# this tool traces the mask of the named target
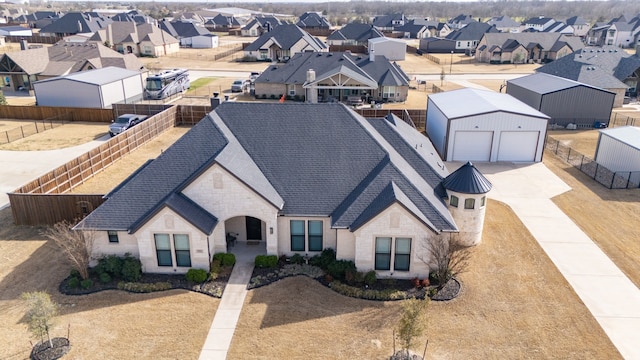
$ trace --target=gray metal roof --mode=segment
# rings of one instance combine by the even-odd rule
[[[41,80],[33,83],[42,83],[64,79],[79,82],[90,84],[101,85],[107,84],[134,76],[140,76],[140,72],[138,72],[121,68],[109,66],[104,68],[90,70],[78,72],[68,75],[52,78]]]
[[[540,72],[535,74],[528,75],[507,81],[507,85],[512,84],[522,87],[540,94],[545,94],[581,86],[601,91],[610,92],[595,86],[582,83],[569,79]]]
[[[492,186],[491,182],[485,177],[482,174],[471,162],[467,162],[444,179],[442,184],[445,189],[460,193],[471,194],[482,194],[487,193],[491,190]]]
[[[640,128],[633,126],[623,126],[621,127],[611,128],[599,130],[602,135],[605,135],[617,140],[630,146],[636,149],[640,150]]]
[[[431,94],[429,98],[434,105],[449,119],[453,119],[495,112],[507,112],[545,119],[549,119],[549,117],[508,94],[497,93],[492,91],[469,88]]]
[[[456,231],[456,226],[442,199],[435,193],[433,184],[447,171],[428,169],[433,158],[421,159],[419,150],[404,158],[411,149],[401,143],[413,139],[407,132],[415,130],[400,122],[372,125],[375,121],[369,122],[342,104],[264,103],[247,103],[225,102],[157,158],[131,177],[107,198],[106,202],[84,219],[77,227],[104,230],[126,230],[134,232],[164,207],[169,207],[190,221],[205,233],[215,226],[215,214],[210,214],[183,196],[181,191],[214,164],[219,164],[279,209],[283,215],[322,216],[335,216],[335,226],[353,227],[358,226],[389,204],[389,198],[402,205],[436,231]],[[384,137],[375,130],[389,125]],[[388,133],[390,129],[398,133],[394,135]]]

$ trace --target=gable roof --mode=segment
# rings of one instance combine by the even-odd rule
[[[75,12],[71,12],[66,14],[54,22],[44,27],[40,31],[40,33],[68,34],[85,33],[92,33],[107,26],[113,20],[102,17],[96,14]]]
[[[544,119],[549,119],[549,117],[508,94],[498,93],[492,91],[469,88],[465,88],[430,95],[428,100],[432,103],[449,119],[456,119],[480,114],[484,114],[498,112],[506,112]],[[465,99],[465,106],[460,106],[460,99]]]
[[[382,15],[374,17],[373,22],[372,20],[372,25],[376,27],[395,27],[394,21],[397,20],[404,22],[406,21],[404,14],[400,13],[396,13],[394,14]]]
[[[574,16],[567,18],[565,22],[569,25],[588,25],[587,21],[581,17],[579,16]]]
[[[261,15],[263,16],[257,16],[243,27],[243,29],[250,29],[255,26],[259,26],[267,30],[268,26],[272,30],[279,26],[285,24],[280,20],[273,16],[267,16]]]
[[[640,59],[624,51],[612,46],[607,47],[587,47],[549,63],[544,65],[535,71],[558,76],[603,88],[628,88],[622,82],[636,71],[640,70]]]
[[[295,216],[333,216],[333,226],[355,229],[393,201],[401,204],[435,231],[456,231],[456,226],[442,199],[436,193],[426,178],[435,183],[446,174],[446,169],[431,170],[431,174],[421,174],[416,169],[424,166],[411,164],[415,159],[406,159],[395,148],[398,142],[407,141],[412,137],[405,133],[414,130],[400,122],[372,125],[376,120],[368,121],[341,104],[289,104],[224,102],[157,158],[131,177],[107,198],[103,204],[85,218],[77,227],[104,230],[126,230],[134,232],[162,208],[173,205],[174,211],[185,214],[193,213],[204,219],[199,227],[209,229],[216,218],[183,196],[182,190],[213,164],[219,164],[280,210],[282,215]],[[382,136],[375,128],[389,126],[396,136]],[[433,160],[417,158],[419,162],[428,163]],[[422,143],[431,146],[427,138],[422,137]]]
[[[326,40],[353,40],[359,42],[365,42],[369,39],[377,37],[383,37],[384,35],[377,29],[372,25],[368,24],[354,23],[349,23],[340,29],[335,31],[328,36]]]
[[[281,49],[291,49],[298,41],[303,40],[312,47],[316,52],[328,48],[325,44],[317,38],[312,36],[301,28],[294,24],[285,24],[277,27],[268,32],[266,32],[259,37],[252,43],[243,50],[246,51],[257,51],[266,43],[270,40],[272,40],[278,44]]]
[[[396,27],[395,30],[398,31],[403,32],[407,32],[409,33],[411,37],[417,37],[418,33],[427,29],[427,25],[422,24],[418,24],[413,21],[410,21],[401,26]]]
[[[555,33],[538,32],[534,33],[485,33],[483,37],[488,45],[503,45],[507,40],[511,39],[515,40],[524,45],[528,48],[532,45],[538,44],[544,51],[548,51],[559,41],[566,42],[573,51],[580,49],[584,46],[580,38],[572,36],[568,36],[560,33]]]
[[[111,66],[107,67],[78,72],[62,77],[68,80],[91,84],[101,85],[111,83],[115,81],[128,78],[134,76],[140,76],[140,72]],[[56,77],[54,78],[46,79],[37,81],[36,83],[42,83],[60,79],[60,77]]]
[[[633,126],[620,126],[622,127],[611,128],[599,130],[600,136],[605,135],[617,140],[625,144],[638,150],[640,150],[640,128]]]
[[[330,24],[327,19],[322,16],[321,13],[313,12],[306,12],[300,16],[299,21],[295,24],[302,28],[306,27],[321,28],[329,28]]]
[[[552,18],[540,16],[539,17],[535,17],[528,19],[527,20],[523,22],[523,24],[528,25],[544,25],[555,20]]]
[[[496,17],[492,17],[491,19],[487,21],[488,24],[497,26],[495,27],[497,28],[515,27],[519,27],[520,23],[517,22],[511,18],[503,15],[503,16]]]
[[[528,75],[507,81],[507,85],[512,84],[519,86],[540,94],[546,94],[555,92],[576,87],[586,87],[610,93],[610,92],[598,87],[576,81],[566,78],[552,75],[547,73],[539,72],[539,73]]]
[[[409,78],[396,63],[392,63],[385,56],[376,56],[373,62],[368,57],[364,57],[342,52],[320,53],[305,52],[295,54],[286,64],[279,66],[269,66],[254,82],[259,83],[292,84],[305,84],[308,69],[313,69],[317,75],[317,79],[335,73],[342,68],[346,69],[366,79],[376,82],[379,86],[383,85],[390,86],[403,86],[408,85]]]
[[[183,38],[187,38],[194,37],[202,35],[212,35],[207,29],[192,22],[186,21],[160,21],[160,28],[168,33],[172,36],[178,39]]]
[[[477,22],[473,22],[460,29],[458,29],[447,35],[446,38],[447,39],[458,41],[470,41],[474,40],[476,41],[480,40],[485,33],[495,33],[499,32],[495,26],[484,23]]]

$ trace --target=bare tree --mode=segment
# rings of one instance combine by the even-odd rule
[[[48,293],[44,292],[28,292],[22,294],[22,298],[27,302],[27,311],[26,316],[28,320],[28,327],[33,336],[40,339],[43,344],[44,340],[44,336],[46,335],[48,339],[50,348],[53,348],[53,344],[49,332],[54,323],[54,318],[57,314],[58,308],[58,304],[53,301]]]
[[[55,244],[61,248],[74,268],[78,271],[83,280],[89,277],[88,269],[91,259],[91,255],[96,232],[91,230],[87,231],[72,230],[71,223],[65,220],[54,225],[45,230],[43,234],[46,238],[52,240]]]
[[[456,234],[443,234],[429,238],[424,239],[421,243],[422,251],[418,258],[433,270],[438,281],[438,288],[440,289],[452,278],[456,277],[467,270],[472,251],[472,248],[461,244],[456,238]]]
[[[403,305],[403,311],[397,325],[397,337],[400,343],[402,350],[400,354],[394,354],[394,359],[409,359],[410,357],[409,351],[415,344],[418,337],[422,336],[426,327],[427,321],[427,307],[429,302],[428,298],[423,300],[413,298],[407,300]]]

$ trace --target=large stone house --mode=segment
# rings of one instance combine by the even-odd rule
[[[266,32],[244,49],[245,56],[255,58],[261,60],[267,60],[286,61],[297,52],[323,52],[328,50],[326,45],[316,37],[314,37],[294,24],[284,24],[277,27],[268,32]]]
[[[338,259],[353,260],[360,271],[375,270],[379,277],[410,278],[429,274],[428,248],[434,239],[455,237],[457,241],[470,245],[480,243],[486,205],[486,194],[492,186],[470,163],[449,174],[427,138],[396,117],[365,119],[342,104],[260,103],[223,102],[155,160],[145,165],[106,196],[106,201],[77,225],[76,229],[98,231],[92,250],[92,256],[129,253],[141,260],[144,272],[165,273],[184,273],[191,268],[208,269],[213,254],[228,251],[226,236],[231,233],[240,241],[252,241],[272,255],[316,255],[326,248],[334,248]]]
[[[527,32],[523,33],[485,33],[479,42],[475,54],[476,61],[488,63],[508,63],[529,62],[544,63],[558,59],[582,48],[583,45],[579,37],[569,36],[559,33],[533,32]]]
[[[380,37],[384,37],[381,31],[372,25],[368,24],[354,23],[348,23],[340,29],[333,32],[327,38],[327,43],[330,45],[359,45],[366,46],[369,39]]]
[[[409,78],[395,62],[391,62],[384,56],[358,56],[343,52],[329,52],[325,53],[299,53],[290,59],[287,64],[279,66],[273,65],[263,72],[255,81],[255,96],[263,98],[278,98],[284,94],[291,98],[315,102],[336,101],[349,103],[405,101],[409,91]]]
[[[179,52],[180,44],[179,40],[175,38],[165,31],[154,25],[146,23],[142,23],[118,21],[107,25],[105,29],[101,29],[95,32],[89,40],[104,44],[108,44],[120,53],[148,56],[163,56]]]

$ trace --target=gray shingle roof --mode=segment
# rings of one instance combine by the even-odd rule
[[[174,37],[178,39],[183,38],[188,38],[203,35],[209,35],[211,34],[207,29],[192,22],[184,21],[160,21],[160,28],[168,33]]]
[[[66,14],[54,22],[44,27],[40,31],[40,33],[69,34],[82,33],[91,33],[103,28],[113,21],[110,19],[97,16],[86,13],[72,12]]]
[[[480,40],[485,33],[495,33],[499,32],[495,27],[486,23],[472,22],[467,25],[461,29],[456,30],[446,36],[446,40],[447,39],[458,41],[476,41]]]
[[[453,231],[457,229],[451,216],[441,198],[435,194],[433,186],[439,175],[420,173],[415,169],[428,169],[424,162],[414,152],[406,159],[400,154],[409,154],[409,148],[401,145],[401,141],[411,141],[408,125],[400,122],[371,126],[376,120],[367,121],[342,104],[306,104],[294,103],[278,104],[225,102],[157,158],[131,177],[107,198],[106,202],[84,219],[77,227],[104,230],[126,230],[134,232],[160,210],[167,206],[186,218],[205,233],[213,228],[217,219],[182,195],[181,191],[214,163],[223,167],[279,208],[283,215],[322,216],[335,215],[336,226],[357,227],[394,201],[399,203],[436,231]],[[374,129],[389,126],[384,137]],[[278,206],[276,197],[282,200],[284,206]],[[395,128],[398,134],[393,135],[388,132]]]
[[[507,16],[501,16],[497,17],[494,17],[487,21],[487,23],[491,25],[495,25],[497,28],[508,27],[518,27],[520,24],[511,18]]]
[[[524,24],[529,25],[543,25],[553,20],[552,18],[544,17],[533,17],[535,18],[531,18],[525,21]]]
[[[444,179],[442,183],[443,187],[449,190],[461,193],[470,194],[482,194],[487,193],[491,190],[492,186],[491,182],[483,176],[471,162],[467,162]]]
[[[588,23],[586,21],[586,20],[579,16],[573,16],[568,18],[567,18],[565,22],[569,25],[588,25]]]
[[[539,44],[544,51],[548,51],[559,41],[566,42],[574,52],[580,49],[584,46],[579,38],[558,33],[552,33],[536,32],[534,33],[485,33],[484,38],[489,46],[494,45],[503,45],[508,39],[513,39],[524,45],[524,44]]]
[[[325,44],[317,38],[310,35],[295,24],[285,24],[279,26],[268,32],[266,32],[259,37],[252,43],[243,50],[246,51],[257,51],[268,41],[272,39],[279,44],[280,48],[285,50],[290,49],[295,44],[302,39],[306,41],[316,52],[326,48]]]
[[[314,12],[306,12],[300,16],[299,20],[296,24],[302,28],[308,27],[317,28],[330,28],[330,23],[320,13]]]
[[[340,29],[335,31],[327,37],[327,40],[353,40],[359,42],[366,42],[368,39],[385,36],[381,32],[372,25],[368,24],[354,23],[349,23]]]
[[[393,21],[395,20],[399,20],[403,22],[406,20],[404,16],[404,14],[398,13],[394,14],[392,14],[376,16],[373,20],[372,22],[373,26],[378,27],[394,27]]]

